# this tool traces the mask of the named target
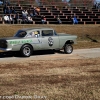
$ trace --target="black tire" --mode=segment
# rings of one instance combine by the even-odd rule
[[[65,44],[64,48],[64,52],[67,54],[71,54],[73,52],[73,48],[71,44]]]
[[[21,48],[20,52],[22,56],[26,57],[30,57],[32,53],[32,47],[29,45],[23,45]]]

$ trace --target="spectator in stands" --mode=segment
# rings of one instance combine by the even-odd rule
[[[40,0],[35,0],[38,6],[40,6],[41,5]]]
[[[15,23],[20,24],[21,24],[22,20],[20,17],[19,13],[18,12],[15,16]]]
[[[9,17],[10,24],[13,23],[14,25],[14,16],[10,14]]]
[[[31,11],[32,11],[30,7],[27,11],[28,11],[28,13],[29,15]]]
[[[39,15],[40,11],[40,8],[38,7],[36,7],[35,10],[38,15]]]
[[[10,7],[10,10],[12,14],[16,14],[16,11],[14,7],[12,7],[14,6]]]
[[[4,5],[10,6],[10,1],[8,0],[4,0]]]
[[[94,0],[94,6],[96,9],[100,9],[100,0]]]
[[[0,5],[3,5],[3,2],[0,0]]]
[[[27,17],[27,20],[29,24],[33,24],[33,21],[31,16],[29,14]]]
[[[33,19],[34,16],[32,11],[31,10],[29,14]]]
[[[62,22],[59,16],[60,15],[56,16],[56,18],[59,24],[62,24]]]
[[[24,24],[28,22],[27,18],[28,14],[28,11],[27,10],[23,10],[22,13],[22,21]]]
[[[27,17],[26,17],[22,18],[22,20],[23,24],[27,24],[28,22],[28,21]]]
[[[28,21],[27,18],[28,14],[27,10],[23,10],[22,13],[22,21],[25,25]]]
[[[11,10],[9,6],[8,6],[6,10],[6,14],[11,14]]]
[[[8,10],[7,4],[3,6],[3,13],[6,14],[7,12],[7,8]]]
[[[28,13],[27,10],[22,10],[22,17],[27,17]]]
[[[44,24],[48,21],[46,21],[46,18],[43,14],[41,17],[41,21],[43,25]]]
[[[73,19],[73,24],[78,24],[78,21],[75,15],[72,19]]]
[[[29,7],[28,11],[28,15],[30,15],[33,19],[34,16],[32,11]]]
[[[3,18],[4,20],[5,25],[7,22],[9,25],[10,21],[9,17],[6,13],[6,16],[5,14]]]
[[[34,17],[37,16],[38,16],[38,12],[36,11],[36,7],[33,8],[33,13]]]

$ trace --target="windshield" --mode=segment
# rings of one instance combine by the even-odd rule
[[[19,30],[15,35],[14,37],[25,37],[27,33],[25,31]]]

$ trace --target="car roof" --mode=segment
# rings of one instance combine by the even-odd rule
[[[48,28],[40,27],[36,27],[32,28],[26,28],[20,29],[25,31],[34,30],[42,30],[40,29],[52,30],[52,28]]]

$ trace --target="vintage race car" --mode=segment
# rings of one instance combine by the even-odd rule
[[[64,49],[64,52],[68,54],[71,54],[73,50],[72,44],[75,44],[76,42],[77,35],[76,37],[76,35],[72,35],[63,33],[56,33],[56,31],[54,29],[50,28],[24,28],[26,29],[22,29],[18,30],[16,34],[12,37],[4,38],[0,39],[0,50],[5,51],[3,52],[14,51],[20,51],[21,55],[27,57],[32,56],[30,55],[34,52],[32,51],[41,50],[59,50]]]

